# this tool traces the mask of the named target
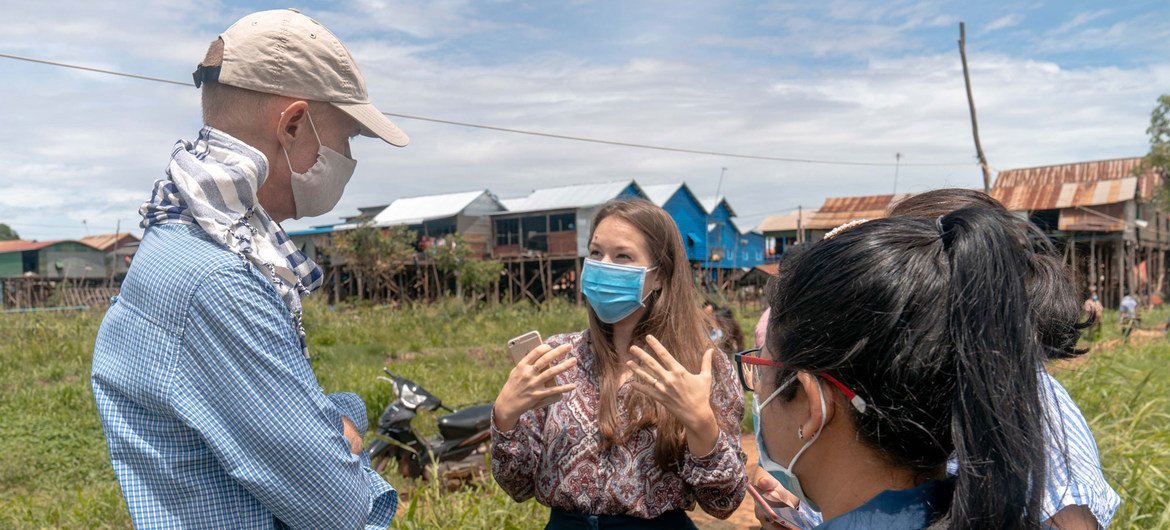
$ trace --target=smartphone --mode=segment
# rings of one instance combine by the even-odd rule
[[[508,341],[507,345],[510,356],[513,362],[518,364],[531,351],[542,344],[543,342],[539,332],[534,330],[513,338]],[[537,405],[537,408],[546,406],[561,400],[563,396],[559,394],[545,399]],[[547,381],[545,385],[548,388],[558,385],[554,377]]]
[[[782,527],[797,530],[802,527],[793,521],[801,519],[797,509],[785,506],[779,508],[779,513],[772,506],[753,485],[748,484],[748,491],[758,505],[761,506],[774,523]]]
[[[514,364],[517,364],[532,350],[541,345],[543,341],[539,332],[534,330],[513,338],[508,341],[507,346],[509,354]]]

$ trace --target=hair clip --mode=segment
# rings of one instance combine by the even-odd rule
[[[869,221],[869,219],[855,219],[839,226],[833,229],[824,236],[822,240],[830,240],[843,232],[861,225]]]

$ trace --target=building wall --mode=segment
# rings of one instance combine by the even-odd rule
[[[679,229],[687,256],[689,261],[704,261],[707,236],[706,222],[706,216],[701,204],[697,202],[693,196],[681,188],[662,206],[672,217]]]
[[[754,267],[763,264],[764,260],[764,235],[752,232],[739,235],[739,244],[737,249],[735,267],[740,268],[745,268]]]
[[[64,242],[38,250],[38,260],[37,273],[50,278],[101,278],[107,275],[104,253],[80,243]]]
[[[735,268],[735,255],[739,232],[732,223],[730,213],[722,202],[717,207],[707,218],[707,226],[714,225],[711,229],[706,231],[707,237],[707,249],[704,266],[710,268]],[[721,259],[717,261],[711,260],[715,252],[718,252]]]
[[[13,277],[21,276],[23,272],[23,265],[22,252],[17,251],[0,254],[0,278]]]

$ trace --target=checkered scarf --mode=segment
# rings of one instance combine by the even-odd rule
[[[308,355],[302,319],[302,298],[321,286],[323,275],[318,265],[304,255],[257,201],[256,193],[267,174],[267,161],[259,151],[223,132],[210,127],[203,127],[194,144],[180,139],[172,152],[166,178],[155,182],[151,199],[140,207],[141,227],[146,228],[156,224],[177,223],[199,226],[214,240],[247,260],[265,273],[291,312],[304,352]]]

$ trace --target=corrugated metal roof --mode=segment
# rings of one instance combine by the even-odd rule
[[[138,237],[130,233],[115,233],[113,234],[106,234],[82,237],[79,241],[99,250],[108,251],[112,250],[122,239],[129,237],[135,241],[139,241]]]
[[[1001,188],[1024,186],[1049,185],[1120,179],[1133,176],[1133,172],[1143,158],[1135,157],[1056,165],[1004,170],[998,173],[994,187]],[[1138,177],[1137,190],[1141,198],[1151,198],[1161,179],[1155,170],[1150,169]]]
[[[807,210],[803,212],[798,211],[794,211],[788,214],[767,216],[756,229],[761,232],[772,232],[793,231],[797,230],[798,220],[803,222],[803,228],[808,228],[807,224],[819,210]]]
[[[648,199],[659,207],[663,207],[670,198],[674,196],[677,191],[682,188],[684,184],[680,183],[670,183],[672,184],[650,185],[646,185],[642,186],[643,192],[647,195]]]
[[[1135,199],[1138,182],[1138,177],[1127,177],[1118,179],[1058,184],[1038,184],[998,187],[991,189],[991,195],[1005,205],[1009,210],[1018,211],[1046,210],[1120,203]]]
[[[501,201],[508,211],[499,214],[555,210],[588,208],[600,205],[617,198],[627,188],[632,185],[641,190],[633,180],[615,182],[575,185],[535,190],[527,197],[507,199]]]
[[[70,240],[35,241],[17,240],[11,240],[9,241],[0,241],[0,253],[18,252],[34,250],[38,250],[55,244],[65,242]]]
[[[857,219],[875,219],[885,217],[890,205],[909,196],[909,194],[885,195],[879,195],[852,197],[828,197],[816,213],[808,216],[806,229],[830,229]]]
[[[704,209],[708,215],[712,214],[719,204],[723,202],[727,209],[730,217],[735,217],[736,215],[730,204],[726,199],[726,197],[720,195],[718,196],[710,196],[700,197],[699,200]]]
[[[378,226],[385,226],[418,224],[428,220],[439,219],[457,215],[473,202],[485,194],[491,194],[486,190],[444,194],[397,199],[376,215],[373,219],[373,223]]]

